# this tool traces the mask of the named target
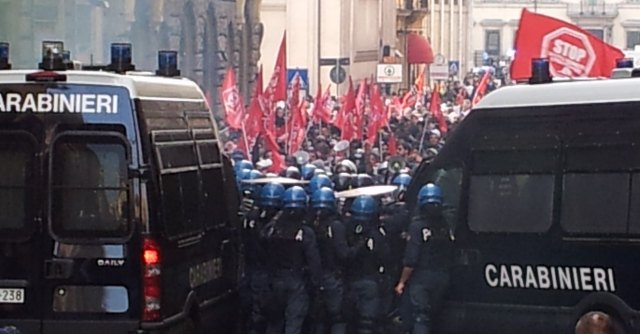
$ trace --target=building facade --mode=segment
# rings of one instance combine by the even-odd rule
[[[375,76],[377,65],[381,60],[383,45],[395,45],[396,7],[392,1],[384,0],[262,0],[260,17],[264,25],[264,38],[261,49],[265,83],[270,78],[282,38],[286,30],[287,50],[287,68],[292,71],[301,71],[307,73],[309,85],[308,91],[314,95],[319,82],[325,87],[331,83],[333,94],[340,94],[347,89],[348,76],[352,77],[355,82]],[[346,79],[340,84],[335,84],[330,78],[333,69],[334,79]]]
[[[109,43],[114,42],[131,42],[133,46],[133,60],[138,70],[156,70],[158,50],[178,50],[182,75],[197,81],[210,98],[215,110],[219,104],[219,90],[227,67],[232,66],[236,71],[241,92],[247,97],[256,76],[263,30],[259,15],[260,0],[19,0],[0,0],[0,41],[11,42],[11,61],[15,68],[34,68],[40,60],[42,40],[62,40],[74,59],[86,64],[104,64],[109,62]],[[216,117],[222,116],[218,111]]]
[[[401,53],[411,46],[407,44],[405,37],[407,33],[416,33],[425,37],[428,41],[435,56],[435,62],[441,62],[447,65],[455,64],[455,70],[451,72],[453,78],[461,78],[466,71],[472,66],[471,51],[471,4],[472,0],[396,0],[396,5],[398,9],[397,34],[396,47]],[[408,77],[410,84],[421,70],[420,66],[408,65]],[[407,60],[404,56],[403,66],[407,67]],[[429,66],[426,72],[429,73]]]
[[[634,0],[523,0],[474,0],[473,17],[473,44],[474,66],[480,66],[488,61],[508,62],[513,55],[514,43],[522,8],[575,24],[607,42],[623,50],[633,50],[636,45],[640,44],[640,1]]]

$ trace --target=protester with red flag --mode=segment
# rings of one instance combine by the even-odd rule
[[[377,134],[380,129],[385,123],[385,114],[384,103],[382,99],[379,86],[375,84],[371,84],[370,94],[371,112],[369,116],[369,123],[367,129],[367,143],[373,146],[376,140]]]
[[[328,86],[324,94],[322,96],[321,86],[319,83],[318,86],[316,96],[314,100],[314,104],[313,109],[311,114],[314,121],[317,123],[323,122],[327,124],[331,123],[331,116],[330,109],[328,104],[330,100],[331,96],[330,91],[330,86]]]
[[[515,57],[511,65],[511,78],[515,80],[528,79],[531,75],[531,60],[535,58],[548,58],[552,77],[609,77],[616,64],[616,60],[624,57],[624,53],[613,46],[606,43],[578,26],[555,18],[531,12],[523,8],[515,41]]]
[[[225,119],[229,127],[236,129],[242,129],[245,116],[244,104],[240,95],[236,82],[235,73],[233,69],[230,66],[227,70],[222,86],[221,93],[221,100],[225,115]]]
[[[491,74],[489,71],[486,71],[482,77],[475,90],[475,91],[471,104],[472,108],[473,107],[479,103],[479,102],[485,94],[488,87]]]
[[[446,134],[448,130],[448,127],[441,108],[441,99],[440,92],[436,89],[434,89],[431,95],[431,98],[429,108],[431,115],[438,123],[438,127],[442,135]]]
[[[390,156],[394,156],[397,155],[397,145],[395,137],[392,131],[390,129],[389,132],[387,143],[388,149],[388,153]]]
[[[264,130],[263,115],[264,115],[260,101],[262,93],[262,68],[256,76],[256,84],[249,107],[245,127],[245,133],[247,140],[248,147],[247,150],[250,151],[254,146],[258,137]]]
[[[357,140],[362,140],[364,133],[364,120],[365,108],[366,94],[367,80],[365,79],[360,82],[358,90],[355,101],[355,113],[353,118],[354,122],[353,126],[355,127],[355,136]]]
[[[306,118],[305,113],[302,109],[299,98],[300,88],[300,78],[299,76],[294,79],[291,96],[289,103],[291,114],[288,127],[289,128],[288,141],[288,154],[292,155],[299,150],[306,135]]]

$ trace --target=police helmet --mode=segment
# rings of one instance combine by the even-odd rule
[[[301,179],[301,175],[300,171],[297,167],[293,166],[290,166],[281,172],[281,176],[285,177],[299,180]]]
[[[268,183],[261,188],[260,195],[260,206],[265,207],[280,208],[282,205],[282,197],[285,191],[284,185],[277,183]]]
[[[309,187],[309,191],[312,195],[315,191],[323,187],[326,187],[333,188],[333,185],[329,177],[323,174],[319,174],[311,178],[311,179],[308,186]]]
[[[357,220],[369,220],[375,218],[378,213],[378,201],[374,197],[367,195],[361,195],[356,197],[351,205],[349,210],[353,218]]]
[[[392,185],[396,185],[400,188],[407,188],[409,185],[411,181],[411,177],[409,174],[404,173],[397,175],[392,181]]]
[[[345,173],[340,173],[334,176],[334,189],[337,191],[342,191],[350,189],[351,183],[351,178],[352,178],[351,174]]]
[[[341,173],[357,173],[357,166],[352,161],[345,159],[346,160],[341,160],[336,166],[334,171],[336,174]]]
[[[315,165],[308,163],[301,167],[301,171],[302,177],[304,180],[310,180],[314,175],[314,173],[317,168]]]
[[[325,170],[321,168],[316,168],[314,171],[314,176],[321,175],[327,175],[327,174],[326,170]]]
[[[325,187],[321,187],[323,188],[318,189],[312,194],[311,201],[311,206],[315,209],[326,208],[330,209],[335,210],[336,206],[336,198],[334,192],[331,188]]]
[[[364,174],[359,174],[352,179],[352,188],[359,188],[364,187],[371,186],[375,185],[375,182],[371,176],[363,173]]]
[[[442,192],[440,187],[432,183],[428,183],[421,188],[418,194],[418,203],[421,207],[431,203],[442,204],[443,199]]]
[[[244,191],[248,191],[254,193],[258,192],[260,189],[260,185],[258,184],[242,183],[241,189]],[[250,170],[249,173],[244,180],[253,180],[257,179],[264,178],[264,174],[261,172],[257,170]]]
[[[285,190],[283,196],[283,207],[289,209],[302,209],[306,208],[308,199],[307,195],[305,191],[302,187],[298,186],[294,186]]]
[[[250,170],[254,169],[254,166],[252,162],[248,160],[240,160],[234,166],[236,171],[240,171],[244,169],[248,169]]]
[[[242,180],[248,180],[250,176],[251,172],[251,169],[239,169],[237,173],[236,174],[236,179],[240,188],[244,187],[243,186]]]
[[[240,150],[236,150],[231,153],[231,158],[234,162],[238,162],[246,159],[245,153]]]

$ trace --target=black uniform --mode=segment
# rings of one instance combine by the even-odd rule
[[[265,225],[272,220],[278,211],[277,209],[264,209],[255,207],[243,218],[242,235],[243,249],[245,265],[241,291],[243,303],[243,308],[248,316],[247,327],[249,333],[263,333],[266,327],[266,318],[264,310],[266,300],[268,296],[269,288],[268,275],[265,266],[266,259],[265,252],[260,236],[260,232]]]
[[[350,299],[354,303],[356,315],[358,319],[357,323],[358,333],[373,333],[375,329],[375,322],[380,312],[380,279],[389,265],[390,257],[390,251],[384,236],[379,228],[378,221],[364,222],[352,219],[348,224],[347,239],[350,246],[358,246],[358,250],[348,262],[347,275]]]
[[[350,247],[347,242],[346,233],[344,225],[339,219],[338,215],[333,213],[320,211],[315,213],[310,220],[316,233],[322,265],[323,272],[322,277],[322,285],[324,289],[321,294],[315,297],[320,298],[315,302],[322,308],[315,311],[326,311],[325,319],[316,319],[314,329],[315,333],[324,333],[324,327],[330,328],[329,334],[341,334],[346,332],[346,321],[343,314],[344,282],[343,278],[346,260],[353,258],[364,245],[363,243]]]
[[[265,247],[267,259],[267,269],[270,278],[272,298],[270,300],[268,308],[268,322],[267,333],[282,334],[297,334],[302,332],[302,328],[309,306],[309,297],[305,284],[305,275],[307,268],[310,275],[311,281],[315,287],[320,287],[321,264],[314,231],[309,226],[303,225],[303,212],[286,210],[263,228],[262,236],[265,241]]]
[[[420,214],[413,218],[409,227],[407,244],[403,261],[403,266],[415,269],[414,270],[409,281],[409,294],[414,314],[413,334],[429,333],[435,316],[440,311],[445,292],[449,282],[449,271],[452,261],[453,239],[447,226],[442,216],[428,216]]]

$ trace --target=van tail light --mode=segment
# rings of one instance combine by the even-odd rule
[[[146,236],[143,240],[142,254],[143,266],[143,290],[144,294],[143,307],[143,321],[157,321],[161,319],[161,261],[161,253],[159,244],[153,239]]]

